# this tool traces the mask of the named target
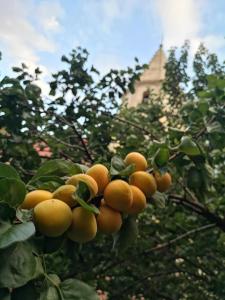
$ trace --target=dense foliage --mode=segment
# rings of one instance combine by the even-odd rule
[[[166,67],[166,79],[163,86],[164,96],[150,95],[149,100],[135,108],[120,107],[119,99],[127,89],[133,90],[133,85],[143,67],[139,64],[124,71],[112,70],[102,78],[95,68],[87,66],[88,53],[82,49],[74,50],[69,57],[63,56],[62,61],[66,63],[66,68],[53,75],[50,85],[50,97],[43,97],[40,88],[34,83],[41,71],[37,68],[34,75],[29,74],[25,65],[13,68],[17,75],[13,78],[5,76],[0,81],[0,160],[14,167],[17,171],[5,164],[0,164],[0,294],[2,299],[96,299],[94,291],[89,285],[107,292],[109,299],[130,299],[135,295],[137,299],[191,299],[223,299],[225,292],[224,282],[225,276],[224,268],[225,226],[224,212],[225,206],[225,111],[224,107],[225,93],[225,76],[224,65],[219,64],[217,57],[201,46],[193,59],[191,75],[190,67],[188,43],[181,50],[171,49]],[[50,239],[36,233],[29,214],[14,209],[23,201],[26,191],[36,188],[55,189],[65,177],[79,172],[94,162],[101,162],[110,168],[110,160],[114,155],[115,150],[117,157],[112,160],[111,170],[119,176],[124,167],[118,156],[124,157],[129,151],[139,151],[148,158],[151,173],[153,168],[162,171],[169,170],[173,177],[173,186],[165,197],[159,194],[149,200],[148,207],[135,222],[127,220],[116,238],[100,235],[94,241],[81,246],[72,242],[63,242],[64,238]],[[41,157],[35,149],[34,144],[50,147],[51,157]]]

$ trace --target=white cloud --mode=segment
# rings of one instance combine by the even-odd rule
[[[0,31],[0,37],[1,43],[0,47],[3,52],[5,51],[7,56],[11,59],[12,63],[24,62],[28,64],[38,64],[39,60],[38,51],[44,51],[52,53],[56,50],[56,44],[53,37],[49,33],[47,34],[45,30],[47,30],[59,28],[59,23],[58,18],[60,14],[59,4],[52,5],[51,15],[47,16],[44,12],[45,8],[49,10],[49,3],[43,2],[37,7],[32,0],[0,0],[0,18],[1,22]]]
[[[168,47],[176,45],[179,46],[183,43],[185,39],[195,37],[199,34],[201,27],[199,3],[198,5],[196,0],[171,0],[163,1],[165,0],[160,0],[156,2],[156,6],[157,12],[160,17],[161,24],[166,46]]]
[[[47,30],[53,31],[57,32],[61,30],[60,17],[61,19],[64,15],[64,12],[59,2],[45,0],[39,4],[39,6],[37,9],[37,19],[46,31]]]
[[[163,36],[163,42],[166,48],[173,46],[182,46],[185,40],[190,40],[191,48],[191,54],[195,53],[200,43],[204,42],[203,43],[212,51],[218,52],[221,48],[225,47],[225,41],[222,35],[210,35],[206,33],[206,28],[207,24],[204,24],[203,19],[203,12],[210,4],[208,0],[157,0],[155,3],[155,10],[160,19],[161,28]]]
[[[54,33],[61,30],[60,19],[63,15],[63,9],[57,1],[42,1],[38,5],[33,2],[33,0],[0,0],[0,18],[1,22],[0,31],[0,50],[2,50],[5,57],[6,55],[12,66],[13,65],[17,65],[24,61],[31,73],[38,65],[42,72],[39,80],[35,82],[41,87],[43,95],[48,95],[49,91],[49,86],[46,82],[50,79],[50,73],[45,66],[41,65],[40,62],[39,52],[47,52],[52,53],[56,51],[57,45],[54,39]]]

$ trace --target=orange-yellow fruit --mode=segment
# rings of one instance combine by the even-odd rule
[[[128,214],[138,214],[142,212],[146,207],[146,198],[144,193],[137,187],[133,185],[130,186],[132,191],[133,197],[133,202],[131,206],[128,210]]]
[[[172,179],[170,174],[167,171],[165,174],[161,175],[158,173],[156,173],[154,174],[157,186],[157,190],[160,192],[164,192],[168,190],[172,183]]]
[[[58,199],[64,202],[70,206],[71,207],[73,207],[76,203],[76,202],[73,197],[74,192],[76,191],[76,187],[73,185],[69,185],[63,185],[58,188],[53,194],[53,198]]]
[[[100,164],[96,164],[87,170],[86,174],[90,176],[97,182],[98,188],[98,194],[102,194],[103,193],[105,188],[109,182],[109,172],[107,168],[104,165]]]
[[[104,200],[106,204],[112,208],[121,212],[126,212],[130,207],[132,203],[132,194],[131,189],[128,183],[122,180],[118,179],[118,180],[111,181],[106,187],[104,191]]]
[[[147,168],[147,161],[143,155],[137,152],[130,152],[126,157],[124,161],[126,165],[135,164],[135,171],[145,171]]]
[[[70,227],[72,220],[72,213],[70,208],[67,204],[60,200],[56,199],[51,199],[44,201],[35,206],[34,211],[34,220],[37,227],[40,232],[45,235],[51,237],[56,237],[61,235]]]
[[[122,219],[121,214],[117,211],[113,209],[106,205],[101,205],[99,209],[100,213],[97,217],[97,224],[98,230],[105,234],[112,234],[118,232],[121,227],[122,223]]]
[[[93,239],[96,235],[97,231],[97,225],[95,215],[82,207],[78,207],[72,210],[72,223],[70,229],[69,227],[68,236],[71,240],[81,243],[84,243],[89,241]]]
[[[138,171],[136,172],[135,172],[131,175],[129,180],[130,184],[136,186],[144,193],[147,198],[153,195],[156,191],[157,187],[156,182],[153,176],[153,175],[143,171]]]
[[[22,204],[21,203],[21,208],[24,209],[30,209],[34,208],[37,204],[43,201],[53,198],[53,194],[51,192],[44,190],[35,190],[26,194],[25,198]]]
[[[66,182],[66,184],[70,184],[76,186],[78,185],[79,181],[81,181],[87,184],[88,187],[90,192],[90,198],[92,198],[96,196],[98,192],[98,186],[95,180],[90,176],[86,174],[78,174],[71,176]]]

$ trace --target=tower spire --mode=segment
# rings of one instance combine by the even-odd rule
[[[159,95],[161,90],[163,80],[165,79],[165,71],[164,67],[166,63],[166,56],[163,50],[163,47],[161,42],[159,49],[158,49],[149,63],[148,68],[144,70],[144,71],[140,77],[140,80],[135,83],[135,92],[134,94],[128,93],[122,98],[127,99],[128,103],[128,106],[135,106],[143,101],[145,95],[148,90],[156,95]]]

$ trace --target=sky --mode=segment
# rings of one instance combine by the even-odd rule
[[[62,66],[60,59],[63,54],[67,54],[74,48],[78,46],[86,48],[90,54],[90,64],[92,64],[104,74],[112,68],[122,68],[134,65],[134,57],[138,57],[141,63],[148,63],[162,41],[166,52],[171,46],[181,46],[187,38],[191,43],[191,54],[195,52],[200,42],[204,42],[210,50],[217,53],[222,60],[225,56],[225,0],[98,0],[0,0],[0,49],[3,59],[0,63],[0,74],[7,74],[13,65],[18,65],[22,62],[26,63],[31,69],[39,65],[43,73],[40,83],[43,89],[47,89],[45,82],[52,72],[59,70]]]

